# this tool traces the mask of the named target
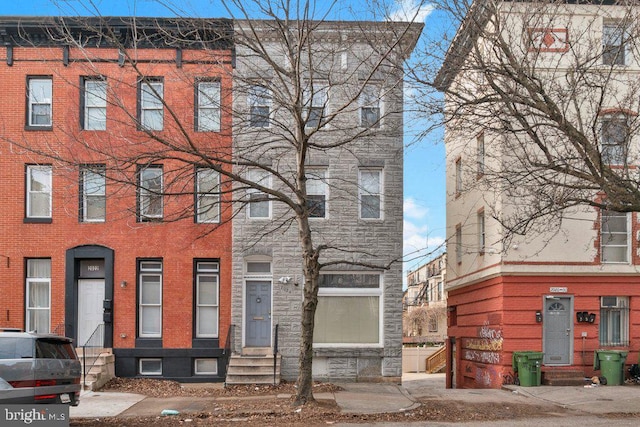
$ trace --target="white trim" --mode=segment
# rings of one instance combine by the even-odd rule
[[[141,358],[139,359],[138,368],[138,373],[141,375],[147,375],[160,376],[162,375],[163,367],[163,362],[162,358]],[[144,362],[160,362],[160,370],[158,371],[144,371],[142,366]]]
[[[193,363],[194,373],[196,375],[217,375],[218,373],[218,358],[196,358]],[[201,361],[215,361],[216,368],[215,371],[199,371],[198,368],[198,362]]]
[[[53,197],[52,192],[52,184],[53,170],[51,165],[27,165],[26,200],[26,218],[52,218],[52,201]],[[48,199],[49,215],[35,215],[32,213],[31,198],[32,194],[48,194]],[[48,183],[44,184],[48,187],[41,191],[36,191],[31,189],[31,185],[32,171],[47,172]]]

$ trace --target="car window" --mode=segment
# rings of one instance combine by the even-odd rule
[[[7,337],[2,337],[0,340],[0,359],[10,359],[33,358],[33,340],[29,338]]]
[[[57,359],[75,359],[71,343],[56,340],[44,339],[38,339],[36,343],[36,358]]]

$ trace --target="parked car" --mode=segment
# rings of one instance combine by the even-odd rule
[[[8,331],[0,329],[0,404],[16,404],[29,403],[44,404],[48,403],[67,404],[74,406],[79,404],[81,385],[80,383],[82,368],[72,344],[72,339],[55,335]]]

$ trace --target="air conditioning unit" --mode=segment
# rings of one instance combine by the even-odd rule
[[[619,308],[623,307],[623,300],[620,298],[613,296],[604,296],[602,297],[601,298],[601,307],[608,308]]]

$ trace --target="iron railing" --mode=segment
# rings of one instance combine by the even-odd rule
[[[86,379],[87,375],[93,367],[104,350],[104,323],[100,323],[95,329],[87,341],[82,345],[83,353],[83,373],[84,371],[83,385],[86,389]]]
[[[276,324],[275,327],[274,337],[273,358],[273,378],[274,386],[277,385],[276,375],[277,369],[277,358],[278,354],[279,328],[279,324]]]
[[[235,330],[236,324],[230,324],[229,328],[224,349],[222,354],[226,356],[226,361],[225,376],[227,375],[232,354],[234,353],[235,345]]]

